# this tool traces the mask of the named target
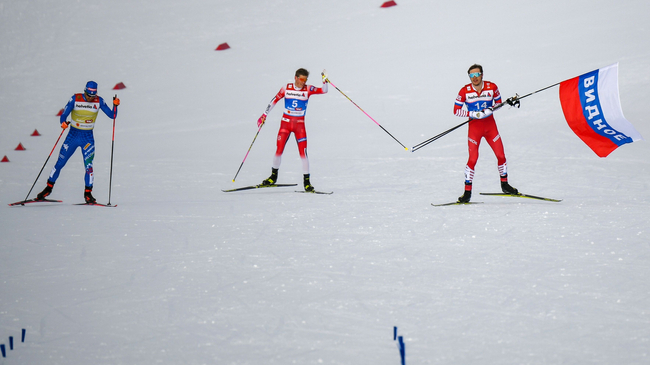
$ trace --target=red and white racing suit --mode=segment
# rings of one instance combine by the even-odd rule
[[[269,104],[264,114],[267,115],[281,99],[285,98],[285,106],[277,139],[277,148],[274,157],[272,167],[276,169],[280,167],[282,155],[286,144],[291,133],[293,132],[296,139],[303,167],[303,174],[309,174],[309,163],[307,153],[307,138],[305,126],[305,115],[310,95],[320,94],[324,94],[328,92],[328,83],[324,83],[321,89],[309,84],[298,90],[292,82],[281,88]]]
[[[501,181],[507,181],[507,167],[505,154],[503,145],[493,114],[481,119],[473,119],[469,122],[468,133],[468,144],[469,158],[465,170],[466,190],[472,189],[470,184],[473,180],[475,166],[479,156],[479,147],[482,138],[485,138],[497,157],[498,169],[501,177]],[[454,105],[454,115],[461,117],[468,117],[470,111],[479,111],[492,106],[501,102],[501,96],[496,84],[488,81],[483,81],[483,88],[479,94],[471,83],[464,86],[459,92]],[[463,109],[463,105],[467,106],[467,110]]]

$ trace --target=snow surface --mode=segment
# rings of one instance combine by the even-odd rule
[[[463,121],[452,115],[453,99],[467,81],[466,68],[477,61],[485,66],[485,78],[497,83],[505,97],[524,94],[618,61],[622,111],[644,137],[650,137],[645,91],[649,86],[650,2],[598,0],[511,2],[401,0],[396,7],[380,9],[382,1],[124,0],[100,1],[0,1],[0,153],[12,162],[0,164],[0,341],[8,350],[0,365],[34,364],[400,364],[392,326],[405,338],[407,364],[650,364],[650,184],[650,143],[643,141],[621,147],[605,159],[598,158],[565,124],[556,87],[524,99],[521,109],[503,109],[495,114],[506,148],[512,185],[527,193],[564,199],[558,203],[477,195],[499,190],[495,157],[484,142],[477,167],[473,198],[484,205],[441,207],[429,205],[455,200],[462,192],[466,152],[466,126],[416,152],[408,153],[336,90],[312,98],[307,116],[312,182],[318,189],[335,191],[333,195],[295,194],[291,188],[225,194],[220,190],[257,183],[268,177],[281,110],[277,106],[259,135],[235,183],[231,182],[257,130],[256,121],[271,98],[300,66],[312,71],[311,83],[319,84],[318,73],[326,67],[334,83],[405,145],[413,146]],[[74,206],[82,201],[83,171],[81,157],[72,157],[57,182],[52,197],[65,203],[8,207],[26,195],[60,132],[57,113],[91,79],[99,83],[99,94],[109,100],[116,93],[122,101],[116,125],[111,208]],[[108,200],[112,121],[101,114],[96,125],[95,195],[102,203]],[[279,178],[282,183],[301,183],[301,166],[293,139],[287,146]],[[59,144],[30,196],[41,190],[57,155]],[[233,47],[225,52],[213,50],[224,41]],[[110,90],[117,82],[125,82],[127,90]],[[28,330],[24,344],[19,341],[22,328]],[[17,342],[9,351],[8,336]],[[19,142],[28,150],[14,151]],[[29,137],[36,128],[43,136]]]

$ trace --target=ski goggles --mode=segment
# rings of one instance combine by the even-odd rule
[[[305,82],[309,79],[308,78],[303,76],[304,77],[298,77],[298,80],[304,82]]]
[[[475,77],[479,77],[481,76],[481,72],[477,72],[469,74],[470,79],[471,78]]]

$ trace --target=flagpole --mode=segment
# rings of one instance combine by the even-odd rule
[[[554,84],[535,91],[527,94],[523,96],[518,96],[517,94],[513,97],[507,99],[506,102],[509,105],[517,107],[520,105],[519,100],[548,89],[561,84],[563,82],[559,82]]]
[[[554,84],[538,90],[530,93],[520,97],[515,98],[519,100],[532,95],[540,92],[550,88],[556,86],[560,85],[562,82],[559,82]]]

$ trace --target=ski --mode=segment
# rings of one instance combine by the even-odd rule
[[[266,185],[258,184],[260,185],[255,185],[242,187],[233,189],[223,190],[222,188],[222,192],[230,192],[248,190],[261,188],[280,187],[296,186],[298,184],[280,184]]]
[[[117,207],[117,205],[108,204],[96,203],[78,203],[73,205],[81,205],[94,206],[111,207]]]
[[[296,191],[294,192],[301,193],[307,193],[320,194],[324,194],[328,195],[333,194],[333,192],[319,191],[306,191],[302,190],[300,191]]]
[[[10,206],[18,206],[16,205],[24,206],[25,204],[36,203],[58,203],[62,202],[62,200],[44,199],[27,199],[29,200],[21,201],[17,202],[8,204]]]
[[[559,199],[555,199],[525,194],[518,193],[518,194],[496,193],[479,193],[482,195],[497,196],[512,197],[525,198],[539,200],[554,202],[560,202],[563,200]]]
[[[456,201],[456,202],[445,203],[441,204],[430,204],[433,206],[445,206],[458,205],[462,205],[479,204],[483,204],[483,202],[460,202]]]

